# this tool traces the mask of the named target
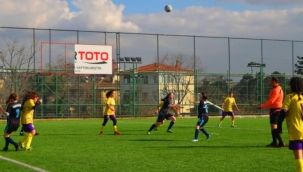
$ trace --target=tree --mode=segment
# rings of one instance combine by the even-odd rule
[[[298,58],[297,62],[299,63],[295,64],[295,69],[296,67],[295,72],[296,73],[302,75],[303,73],[303,57],[301,57],[297,56],[297,60]]]
[[[181,104],[187,96],[189,94],[195,95],[194,94],[194,85],[195,75],[197,72],[201,72],[204,71],[204,67],[202,65],[200,58],[195,58],[193,55],[189,56],[185,56],[187,55],[180,53],[176,53],[178,54],[166,54],[161,57],[160,56],[159,63],[160,63],[175,67],[171,70],[173,71],[168,71],[163,73],[163,77],[164,77],[169,79],[169,81],[164,84],[164,91],[163,95],[165,95],[169,92],[174,92],[175,94],[175,98],[179,104]]]
[[[4,82],[3,81],[3,86],[7,93],[16,92],[22,95],[27,91],[34,89],[33,86],[34,86],[32,81],[34,81],[35,70],[34,68],[35,56],[39,50],[37,44],[29,43],[25,43],[27,42],[22,43],[17,39],[12,40],[5,40],[4,45],[0,51],[0,61],[2,65],[1,78]]]

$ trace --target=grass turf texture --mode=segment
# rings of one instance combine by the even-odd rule
[[[62,121],[35,121],[35,127],[40,135],[33,138],[32,146],[34,150],[29,152],[23,151],[14,152],[14,148],[11,144],[8,152],[0,152],[0,155],[9,158],[52,172],[71,171],[124,171],[168,171],[194,171],[217,172],[249,172],[253,171],[272,172],[272,171],[283,172],[295,171],[294,160],[292,152],[286,148],[269,148],[264,146],[271,142],[270,128],[268,118],[236,118],[236,124],[237,128],[230,128],[231,123],[230,118],[226,118],[220,128],[216,127],[219,121],[219,118],[211,118],[204,128],[213,135],[210,140],[206,141],[204,134],[200,131],[199,142],[191,142],[194,136],[194,127],[197,121],[196,117],[188,119],[182,118],[178,119],[173,129],[174,133],[166,133],[169,120],[156,131],[152,131],[150,135],[145,134],[155,119],[118,119],[118,128],[122,135],[113,135],[112,121],[107,124],[103,136],[98,135],[100,130],[102,119]],[[1,171],[34,171],[23,167],[0,159]],[[15,141],[19,141],[24,136],[19,136],[19,131],[11,135]],[[288,136],[284,123],[284,128],[283,139],[288,145]],[[5,125],[5,121],[1,121],[0,127],[4,129]],[[4,139],[0,143],[4,147]]]

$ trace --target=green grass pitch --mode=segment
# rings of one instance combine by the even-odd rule
[[[271,143],[270,127],[268,118],[254,118],[252,117],[236,118],[236,128],[230,128],[231,121],[228,116],[223,122],[220,128],[216,128],[219,118],[211,118],[204,128],[212,135],[211,139],[207,141],[203,133],[200,133],[199,142],[191,142],[194,136],[194,127],[197,121],[197,118],[179,118],[173,128],[174,133],[167,133],[166,131],[169,121],[165,122],[157,131],[152,131],[151,135],[146,135],[146,132],[156,118],[142,119],[118,119],[118,128],[122,135],[113,135],[112,121],[108,122],[103,136],[98,136],[103,119],[77,120],[61,120],[35,121],[35,129],[41,134],[33,138],[32,146],[34,150],[29,152],[23,151],[14,151],[13,145],[10,145],[10,150],[6,152],[1,151],[0,155],[24,163],[49,171],[54,172],[71,171],[75,172],[94,171],[102,171],[107,172],[111,171],[124,172],[144,171],[179,172],[187,171],[214,172],[284,172],[295,171],[294,159],[293,154],[287,147],[281,148],[269,148],[264,145]],[[0,159],[1,171],[33,171],[31,169]],[[19,132],[13,133],[12,137],[15,141],[19,141],[24,136],[19,136]],[[288,144],[288,135],[284,124],[283,140]],[[5,121],[1,121],[0,128],[5,128]],[[0,146],[4,145],[4,140],[2,139]]]

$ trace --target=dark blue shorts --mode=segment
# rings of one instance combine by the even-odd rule
[[[198,126],[202,127],[207,123],[209,118],[207,114],[205,114],[201,116],[201,119],[200,117],[197,123]]]
[[[157,122],[161,122],[165,119],[167,120],[174,115],[171,114],[169,113],[164,114],[166,113],[159,113],[157,118]]]

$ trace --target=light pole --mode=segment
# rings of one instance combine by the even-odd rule
[[[124,69],[125,71],[125,66],[127,63],[132,64],[133,68],[130,75],[130,102],[129,102],[131,106],[130,110],[130,114],[134,115],[135,117],[136,113],[135,111],[136,103],[136,86],[135,88],[138,77],[135,76],[140,76],[136,73],[138,73],[137,69],[137,65],[142,63],[142,61],[141,57],[120,57],[118,62],[120,66],[121,63],[125,64],[124,65]],[[138,96],[141,93],[137,93]]]
[[[254,67],[260,68],[260,92],[259,92],[259,89],[258,89],[258,75],[256,75],[256,81],[257,81],[257,101],[259,101],[259,102],[263,102],[263,69],[266,65],[265,64],[257,63],[257,62],[250,62],[250,63],[248,63],[247,67],[251,67],[251,74],[252,74],[252,69]],[[260,95],[260,101],[258,97],[258,95]],[[258,93],[260,93],[260,94],[258,94]],[[262,110],[261,111],[262,111]]]

